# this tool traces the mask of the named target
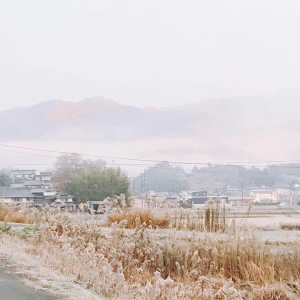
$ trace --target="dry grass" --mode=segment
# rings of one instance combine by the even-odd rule
[[[289,230],[287,231],[298,230],[299,232],[300,228],[300,223],[280,223],[280,228],[283,230]]]
[[[156,216],[153,212],[128,210],[108,215],[111,228],[102,228],[100,223],[83,215],[70,215],[66,213],[56,213],[45,208],[40,214],[39,219],[43,224],[30,245],[29,251],[38,256],[44,264],[81,283],[98,294],[109,299],[183,299],[300,299],[300,244],[298,240],[292,243],[272,243],[264,242],[256,237],[251,228],[241,228],[225,224],[225,212],[216,211],[216,206],[209,206],[205,212],[198,212],[191,218],[189,214],[181,214],[173,219],[167,216]],[[31,216],[36,219],[34,212],[12,208],[1,207],[1,216],[11,221],[14,214]],[[158,228],[174,228],[165,231]],[[188,230],[196,230],[188,235]],[[205,233],[195,234],[197,230]],[[124,228],[134,228],[130,231]]]
[[[0,221],[5,222],[20,223],[29,224],[33,224],[34,222],[34,218],[32,214],[29,210],[26,209],[26,207],[13,205],[0,205]]]
[[[140,224],[145,224],[143,225],[147,227],[158,228],[167,228],[171,225],[170,216],[166,215],[162,217],[156,216],[149,210],[123,210],[123,211],[111,213],[108,217],[108,225],[110,225],[114,223],[116,223],[120,224],[124,226],[124,228],[131,229],[135,228]]]
[[[220,206],[213,201],[207,204],[204,211],[199,210],[195,212],[196,211],[182,211],[178,214],[176,214],[173,220],[172,227],[180,230],[184,230],[204,232],[225,232],[226,229],[228,229],[228,222],[226,222],[226,214],[225,207],[222,209],[220,209]]]
[[[122,228],[118,228],[113,222],[112,228],[104,234],[102,229],[97,223],[84,221],[78,216],[58,215],[50,217],[46,227],[40,230],[35,240],[31,251],[40,257],[44,263],[85,284],[89,288],[109,299],[267,299],[299,299],[300,295],[300,244],[289,247],[282,245],[270,245],[260,240],[249,231],[241,231],[237,229],[233,235],[209,233],[197,238],[185,238],[184,230],[178,237],[178,231],[171,229],[168,236],[158,236],[148,229],[150,218],[143,219],[144,214],[140,215],[124,212],[121,219],[113,218],[114,222],[137,219],[142,220],[130,225],[137,224],[133,234]],[[133,217],[128,219],[128,214]]]

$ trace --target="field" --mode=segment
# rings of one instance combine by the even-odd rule
[[[14,223],[14,214],[25,215],[28,225],[16,225],[9,223],[3,223],[1,229],[2,243],[9,244],[9,237],[26,245],[23,252],[36,258],[39,263],[76,282],[100,299],[300,299],[300,244],[299,233],[300,215],[297,210],[283,211],[277,209],[232,211],[221,208],[212,203],[201,210],[158,210],[152,211],[131,209],[114,212],[107,216],[93,216],[85,214],[75,214],[61,213],[47,209],[39,212],[28,209],[5,208]],[[9,217],[4,220],[9,222]]]

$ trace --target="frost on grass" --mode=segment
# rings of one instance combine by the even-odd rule
[[[109,231],[103,229],[95,222],[85,222],[79,216],[57,215],[50,219],[46,226],[37,233],[32,249],[32,253],[40,257],[44,264],[58,270],[63,274],[76,279],[97,294],[109,299],[270,299],[268,295],[274,295],[275,299],[299,299],[300,261],[299,244],[291,246],[288,251],[280,246],[269,245],[260,240],[248,230],[241,231],[237,228],[234,233],[223,235],[221,239],[215,234],[205,234],[197,239],[190,238],[186,239],[176,236],[175,230],[170,230],[165,239],[160,239],[157,235],[153,235],[147,224],[137,223],[135,230],[130,232],[113,224]]]
[[[12,269],[15,273],[20,275],[25,283],[37,289],[40,289],[55,295],[60,299],[69,299],[80,300],[85,299],[98,300],[103,298],[96,295],[92,292],[77,284],[72,277],[67,277],[58,272],[53,269],[45,267],[37,259],[37,257],[28,253],[29,249],[29,244],[18,237],[2,233],[0,236],[0,257],[2,264]]]
[[[273,244],[268,244],[257,238],[251,230],[237,227],[230,228],[225,232],[222,226],[221,233],[202,233],[196,237],[189,229],[177,231],[176,229],[149,229],[150,225],[141,217],[135,215],[133,230],[126,230],[127,223],[123,219],[111,224],[111,228],[104,228],[96,221],[86,220],[84,216],[63,214],[49,214],[40,228],[36,233],[31,243],[27,245],[29,253],[39,258],[40,263],[44,266],[55,270],[62,274],[72,282],[76,281],[88,290],[97,295],[106,299],[250,299],[299,299],[300,295],[299,281],[300,277],[300,246],[298,241],[291,245]],[[210,222],[210,231],[214,231],[220,227],[220,223]],[[94,299],[86,297],[80,299]]]

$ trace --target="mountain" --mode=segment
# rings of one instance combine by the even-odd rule
[[[271,158],[290,160],[297,159],[300,146],[299,140],[300,126],[300,97],[295,97],[276,94],[269,98],[257,97],[242,97],[204,100],[194,104],[180,107],[160,108],[144,108],[122,105],[111,100],[100,97],[89,98],[76,103],[59,100],[48,101],[29,107],[22,107],[0,112],[0,125],[3,129],[0,136],[0,141],[14,143],[30,142],[67,144],[72,143],[98,144],[106,144],[113,148],[121,145],[127,149],[127,153],[138,154],[128,151],[131,148],[139,148],[139,155],[149,155],[161,159],[165,158],[182,159],[241,160],[263,160]]]
[[[30,107],[18,108],[3,112],[0,112],[0,126],[6,129],[0,138],[1,141],[8,140],[22,140],[47,139],[62,140],[66,141],[71,140],[89,140],[96,141],[133,140],[146,137],[166,136],[184,134],[187,127],[187,121],[191,113],[187,111],[155,109],[140,108],[118,104],[114,101],[99,97],[91,98],[76,103],[57,100],[44,102]]]

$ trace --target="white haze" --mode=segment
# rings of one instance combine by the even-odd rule
[[[297,89],[300,81],[300,64],[298,30],[300,26],[300,2],[296,0],[254,0],[250,1],[236,0],[197,1],[165,0],[140,1],[136,0],[121,1],[75,0],[53,1],[39,0],[2,0],[0,6],[0,80],[1,84],[0,97],[0,110],[18,106],[28,105],[51,99],[61,99],[75,101],[91,96],[102,95],[124,104],[139,106],[158,106],[181,105],[208,98],[253,95],[268,96],[280,89]]]

